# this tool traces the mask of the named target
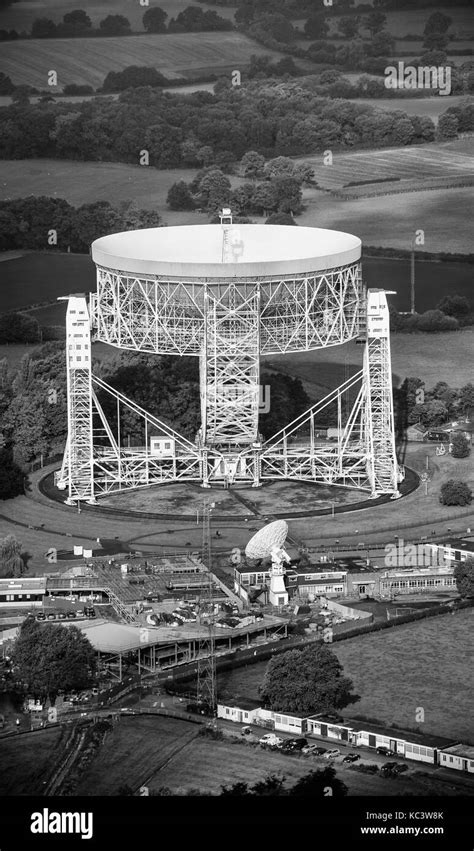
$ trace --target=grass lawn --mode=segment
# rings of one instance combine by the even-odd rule
[[[61,91],[65,85],[73,83],[90,85],[95,88],[100,87],[109,71],[119,71],[131,65],[153,66],[170,79],[198,71],[203,72],[230,72],[235,68],[243,68],[249,63],[251,55],[256,53],[281,58],[281,54],[258,45],[241,33],[230,32],[206,32],[163,35],[150,35],[123,37],[63,39],[41,39],[4,42],[2,46],[2,71],[10,77],[15,85],[26,84],[55,93]],[[58,74],[58,87],[48,87],[48,72],[53,68]]]
[[[0,740],[0,763],[2,767],[0,774],[0,796],[17,795],[43,795],[44,781],[48,778],[54,761],[57,757],[57,751],[65,731],[57,726],[46,730]]]
[[[421,732],[453,738],[463,741],[474,740],[474,719],[472,713],[472,700],[473,678],[471,660],[474,653],[474,609],[428,619],[419,622],[398,626],[388,630],[335,643],[332,647],[344,669],[344,673],[353,680],[354,690],[362,699],[341,712],[345,717],[354,718],[359,715],[376,719],[383,723],[413,728],[419,726]],[[258,699],[258,687],[263,679],[266,663],[259,663],[219,674],[218,689],[221,696]],[[425,723],[416,724],[415,713],[419,706],[425,711]]]
[[[84,772],[75,790],[76,795],[116,795],[119,787],[126,784],[134,789],[148,780],[157,770],[198,733],[199,728],[197,724],[157,715],[131,718],[124,717],[115,725],[97,756]]]

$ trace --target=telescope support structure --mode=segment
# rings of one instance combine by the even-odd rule
[[[92,502],[99,496],[123,490],[175,481],[195,481],[206,487],[242,482],[257,487],[267,480],[287,479],[367,490],[374,498],[387,493],[396,499],[403,474],[398,467],[395,447],[388,307],[384,289],[369,289],[359,311],[359,329],[363,329],[364,353],[363,369],[271,438],[263,443],[258,432],[259,398],[259,287],[250,298],[233,283],[220,298],[206,294],[204,312],[204,340],[200,355],[201,412],[202,426],[193,443],[91,373],[91,320],[85,296],[70,296],[67,313],[67,372],[68,438],[62,466],[54,478],[58,487],[67,491],[69,505],[81,500]],[[122,426],[123,408],[133,411],[140,423],[141,445],[131,446]],[[329,406],[337,421],[333,440],[318,435],[318,416]],[[108,422],[95,389],[114,398],[114,419]],[[343,397],[349,392],[351,403],[349,414],[343,418]]]

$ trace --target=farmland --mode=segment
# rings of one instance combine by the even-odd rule
[[[2,43],[2,71],[10,77],[15,85],[24,84],[47,90],[52,94],[70,83],[91,85],[95,88],[100,87],[109,71],[119,71],[130,65],[152,66],[169,78],[206,73],[212,74],[230,72],[236,67],[241,69],[249,63],[251,55],[256,53],[282,58],[280,54],[257,45],[241,33],[231,32],[207,32],[161,35],[150,35],[123,37],[67,39],[47,39],[6,42]],[[57,73],[58,82],[57,88],[48,86],[48,72],[53,68]]]
[[[472,668],[469,661],[474,652],[473,626],[474,610],[466,610],[455,614],[429,618],[419,622],[399,626],[381,633],[363,636],[335,643],[332,648],[344,668],[344,673],[353,680],[355,692],[361,696],[361,700],[341,712],[346,717],[365,716],[402,727],[416,727],[415,714],[417,707],[423,707],[426,721],[419,725],[422,732],[464,740],[474,740],[474,722],[471,709],[472,699]],[[258,699],[258,687],[262,680],[265,668],[264,662],[220,674],[218,686],[221,695]],[[462,648],[462,652],[453,654],[453,648]]]
[[[199,725],[185,721],[155,715],[131,719],[124,717],[108,736],[105,745],[92,763],[82,775],[75,791],[76,795],[105,795],[116,794],[121,785],[127,784],[134,790],[147,781],[163,764],[167,763],[173,754],[180,751],[199,732]]]
[[[463,95],[448,96],[435,96],[423,98],[412,98],[408,97],[392,98],[360,98],[353,101],[352,102],[387,110],[400,110],[409,115],[426,116],[432,119],[436,124],[441,113],[452,107],[457,107],[460,103],[464,103],[472,99]]]
[[[2,768],[0,775],[0,796],[13,795],[42,795],[44,790],[44,782],[48,776],[64,733],[58,726],[40,732],[18,736],[0,740],[0,761]]]
[[[321,227],[357,233],[365,245],[408,249],[417,230],[423,228],[425,243],[422,250],[430,252],[470,253],[472,249],[472,235],[470,223],[474,212],[474,199],[472,187],[418,191],[407,194],[399,194],[346,200],[333,197],[317,190],[307,190],[304,199],[306,207],[302,215],[298,217],[298,224]]]
[[[21,0],[0,12],[0,28],[13,29],[20,31],[29,31],[34,20],[39,17],[46,17],[59,24],[65,14],[78,7],[77,0],[42,0],[41,4],[28,0]],[[129,0],[88,0],[84,5],[94,27],[98,26],[100,20],[111,14],[120,14],[125,16],[130,22],[132,30],[138,32],[143,31],[142,19],[147,7]],[[166,11],[170,17],[175,17],[191,4],[190,0],[160,0],[159,6]],[[235,11],[234,7],[218,7],[218,15],[232,20]],[[217,9],[214,5],[200,4],[203,9]]]
[[[380,179],[398,179],[402,181],[418,180],[431,177],[467,175],[473,175],[472,141],[469,137],[449,142],[432,143],[410,147],[385,148],[378,150],[365,150],[348,153],[333,152],[333,163],[329,166],[323,164],[321,155],[298,157],[295,162],[308,162],[312,165],[318,185],[325,189],[338,189],[349,182]],[[369,105],[383,105],[388,109],[392,109],[392,101],[366,100]],[[408,102],[411,106],[411,112],[416,114],[416,105],[420,102],[416,99]],[[444,98],[431,98],[437,103],[441,100],[446,110],[449,106]]]

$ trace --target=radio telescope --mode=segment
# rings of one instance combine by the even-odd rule
[[[67,505],[82,500],[95,504],[97,498],[116,492],[172,482],[199,482],[203,488],[240,482],[254,487],[280,479],[356,488],[374,497],[384,494],[396,497],[401,476],[395,453],[388,305],[384,289],[364,289],[361,268],[361,240],[354,235],[320,228],[246,224],[235,226],[229,209],[223,209],[220,224],[153,228],[108,235],[94,241],[90,250],[97,269],[97,291],[89,296],[80,293],[69,297],[66,321],[68,436],[62,468],[54,477],[57,487],[67,491]],[[92,373],[92,342],[100,341],[127,351],[200,358],[201,427],[190,440]],[[266,441],[259,430],[261,356],[311,351],[352,341],[364,342],[363,368]],[[320,437],[318,425],[329,413],[337,436],[331,441]],[[115,412],[109,423],[97,391],[113,403],[108,407]],[[126,433],[131,416],[136,425],[132,444]],[[351,394],[351,409],[342,403]]]
[[[251,559],[262,559],[271,555],[273,548],[281,549],[285,543],[288,531],[288,526],[285,520],[277,520],[265,526],[254,535],[247,544],[245,550],[246,556]]]

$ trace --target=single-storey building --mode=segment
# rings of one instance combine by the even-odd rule
[[[419,423],[408,426],[406,433],[406,437],[408,441],[422,442],[426,431],[426,428]]]
[[[31,577],[29,578],[20,578],[0,579],[0,607],[6,608],[19,607],[29,608],[34,607],[41,607],[43,602],[43,597],[46,592],[46,581],[44,577],[35,578]]]
[[[342,720],[337,720],[337,717],[330,715],[318,714],[309,717],[307,720],[307,730],[309,734],[338,741],[351,742],[351,733],[352,727]]]
[[[439,749],[452,745],[453,741],[446,738],[380,726],[371,723],[346,721],[351,725],[351,740],[354,745],[364,746],[371,748],[386,747],[398,755],[410,759],[437,765]]]
[[[474,559],[474,541],[465,539],[452,538],[442,543],[430,545],[436,547],[443,555],[444,559],[453,563],[466,561],[468,559]]]
[[[275,730],[290,733],[297,736],[304,735],[307,731],[307,713],[299,713],[295,712],[287,713],[278,713],[274,713]]]
[[[247,724],[255,723],[255,718],[259,710],[260,705],[259,702],[245,699],[240,699],[237,704],[232,702],[218,703],[217,710],[217,717],[230,721]]]
[[[470,746],[462,744],[456,744],[443,749],[438,756],[439,765],[452,769],[466,771],[470,773],[474,773],[474,746]]]

